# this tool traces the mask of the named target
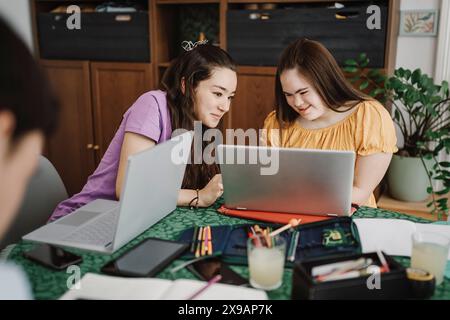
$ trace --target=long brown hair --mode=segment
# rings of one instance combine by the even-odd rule
[[[167,101],[169,110],[171,117],[172,130],[179,129],[193,130],[196,118],[194,112],[195,94],[195,90],[200,82],[210,78],[214,68],[227,68],[236,72],[236,66],[231,57],[223,50],[218,47],[207,44],[197,46],[192,50],[183,52],[169,67],[164,74],[160,86],[167,94]],[[214,175],[220,172],[220,167],[216,164],[196,164],[192,161],[187,165],[182,188],[193,189],[200,189],[204,187]],[[208,142],[203,142],[203,150]],[[184,90],[182,90],[182,81],[184,84]],[[191,161],[193,158],[193,152],[191,152]],[[203,131],[209,128],[203,127]]]
[[[276,101],[276,115],[280,128],[285,128],[292,124],[299,116],[297,112],[290,107],[283,92],[280,79],[280,75],[286,70],[295,69],[307,79],[317,92],[326,106],[336,112],[345,112],[353,108],[360,102],[369,99],[369,97],[355,89],[348,82],[333,56],[323,45],[318,42],[303,38],[297,40],[288,46],[283,52],[280,58],[276,75],[275,93]],[[340,110],[341,107],[352,101],[354,103],[344,110]]]

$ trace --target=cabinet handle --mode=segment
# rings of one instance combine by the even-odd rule
[[[95,150],[99,150],[100,146],[99,148],[99,145],[96,145],[92,148]]]
[[[88,149],[92,149],[93,148],[93,144],[87,144],[86,148]]]

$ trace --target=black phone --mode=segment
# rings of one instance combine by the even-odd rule
[[[102,267],[101,271],[106,274],[133,277],[152,277],[160,271],[189,247],[189,245],[185,243],[181,243],[173,241],[153,238],[147,238],[137,245],[116,259],[108,263]]]
[[[239,286],[248,284],[248,280],[243,277],[231,269],[227,264],[223,262],[217,257],[210,257],[195,262],[187,266],[188,271],[189,270],[200,279],[203,280],[208,281],[219,274],[223,277],[219,282],[222,283],[237,285]]]
[[[78,264],[82,262],[82,257],[54,246],[46,244],[40,244],[30,251],[24,252],[23,254],[26,258],[50,268],[60,270],[67,268],[68,266]]]

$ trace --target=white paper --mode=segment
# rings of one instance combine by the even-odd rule
[[[74,288],[66,292],[60,299],[65,300],[87,299],[98,300],[160,300],[164,299],[179,300],[184,300],[190,297],[207,283],[202,281],[182,279],[174,281],[154,278],[129,278],[117,277],[88,273],[81,280],[79,289]],[[203,300],[267,300],[267,296],[264,291],[255,289],[223,284],[214,284],[201,293],[196,299]]]
[[[422,231],[438,233],[450,238],[450,225],[440,225],[416,223],[404,220],[386,219],[354,219],[358,229],[363,253],[373,252],[379,249],[390,255],[405,256],[410,257],[412,252],[412,234],[416,231]],[[450,259],[450,250],[449,252],[448,259]]]
[[[224,284],[216,283],[209,287],[194,299],[197,300],[267,300],[267,295],[264,291],[255,289]],[[163,299],[183,300],[191,296],[206,284],[205,282],[183,279],[174,281],[174,283],[164,295]]]
[[[63,300],[89,299],[96,300],[154,300],[159,299],[161,295],[169,289],[172,284],[172,281],[163,279],[137,278],[131,278],[115,277],[103,275],[88,273],[81,280],[79,289],[76,289],[76,285],[65,293],[60,299]]]

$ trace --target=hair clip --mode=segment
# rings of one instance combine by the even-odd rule
[[[186,51],[190,51],[192,50],[199,45],[203,45],[208,43],[208,41],[206,38],[205,40],[201,40],[196,42],[188,41],[186,41],[186,40],[181,43],[181,47]]]

